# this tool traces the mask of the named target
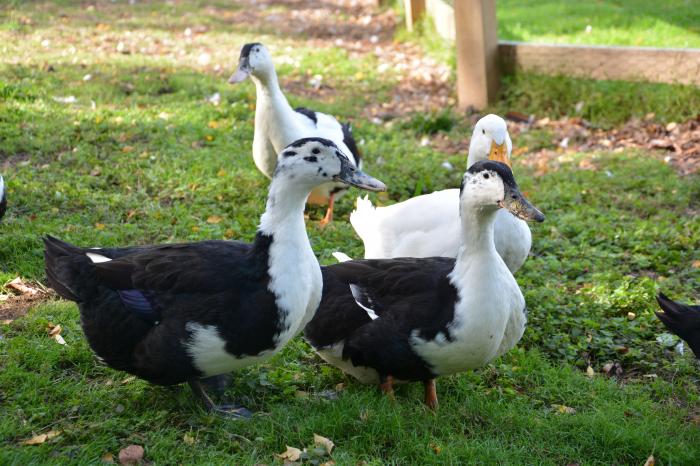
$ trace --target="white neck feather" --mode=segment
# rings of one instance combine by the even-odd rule
[[[257,102],[256,109],[256,113],[259,111],[265,113],[268,111],[272,111],[272,117],[277,125],[284,125],[284,122],[293,121],[297,116],[280,88],[278,78],[274,69],[267,73],[258,76],[250,75],[256,87],[256,98]]]
[[[282,174],[274,177],[271,184],[265,213],[261,217],[259,231],[265,234],[272,235],[273,239],[269,252],[268,272],[270,277],[269,290],[275,294],[281,323],[281,332],[276,336],[277,346],[281,347],[298,333],[313,316],[320,302],[322,290],[322,278],[319,264],[311,247],[306,230],[303,213],[310,189],[301,185],[293,183]]]

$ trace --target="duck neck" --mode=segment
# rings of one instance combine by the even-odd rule
[[[256,94],[257,106],[262,110],[270,110],[281,119],[287,118],[294,111],[289,104],[280,87],[276,71],[273,69],[267,72],[256,75],[250,75],[256,87]]]
[[[283,176],[273,177],[270,187],[265,211],[261,217],[259,230],[262,234],[287,238],[295,243],[299,241],[308,243],[303,215],[309,190],[291,183]]]
[[[485,255],[498,255],[495,248],[494,237],[494,225],[497,209],[467,206],[462,207],[460,214],[462,226],[462,239],[456,262],[456,266],[471,262],[471,257],[482,257]]]

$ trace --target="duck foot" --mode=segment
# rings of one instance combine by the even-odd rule
[[[392,375],[380,376],[380,388],[384,394],[388,396],[390,399],[395,400],[395,395],[393,387],[394,379]]]
[[[252,417],[253,413],[242,405],[232,403],[216,404],[206,392],[201,381],[196,379],[188,382],[192,390],[200,399],[208,411],[222,417],[234,419],[249,419]],[[207,378],[213,379],[217,377]],[[210,379],[208,383],[212,383]]]
[[[232,383],[233,377],[229,374],[222,374],[220,375],[207,377],[199,379],[199,381],[206,390],[218,396],[222,396],[227,388]]]
[[[425,392],[424,402],[427,407],[434,411],[438,408],[438,400],[437,396],[436,389],[435,379],[430,379],[423,382],[424,386]]]
[[[333,219],[334,202],[334,198],[335,194],[330,194],[329,199],[328,208],[325,216],[319,223],[320,226],[323,227],[327,226]]]

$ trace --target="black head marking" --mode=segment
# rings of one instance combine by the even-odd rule
[[[239,60],[241,60],[249,57],[251,50],[256,46],[262,46],[262,44],[260,43],[247,43],[249,44],[245,44],[241,50]]]
[[[287,148],[298,148],[312,142],[317,142],[321,144],[326,147],[336,147],[334,143],[327,139],[316,137],[309,137],[307,138],[303,138],[296,141],[287,146]]]
[[[303,160],[310,162],[316,163],[318,161],[316,156],[308,156],[303,158],[305,159]],[[317,151],[317,149],[314,149],[314,151]],[[313,153],[317,153],[319,152],[315,152]]]
[[[297,153],[297,152],[289,150],[284,152],[281,154],[285,157],[292,157],[298,154]]]
[[[497,173],[502,179],[504,184],[511,188],[518,188],[518,187],[511,170],[506,164],[490,160],[485,160],[474,163],[468,170],[468,173],[472,174],[476,174],[483,171],[492,171]]]

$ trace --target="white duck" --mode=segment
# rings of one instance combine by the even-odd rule
[[[374,207],[366,197],[357,199],[357,209],[349,216],[353,227],[364,242],[366,258],[421,257],[456,257],[460,246],[459,189],[447,189],[415,197],[399,203],[384,207]],[[503,162],[510,166],[511,142],[504,119],[492,114],[480,119],[475,126],[470,143],[467,166],[471,167],[475,162],[488,159]],[[499,211],[496,216],[494,234],[496,249],[510,270],[515,273],[525,261],[531,246],[531,233],[527,223],[504,211]]]
[[[258,169],[268,177],[272,176],[281,150],[295,140],[310,137],[320,137],[333,141],[343,153],[353,156],[350,160],[354,167],[361,168],[360,154],[352,134],[351,126],[347,123],[341,124],[333,116],[301,107],[296,109],[291,107],[281,89],[272,59],[266,47],[260,43],[250,43],[243,46],[240,55],[238,69],[229,79],[229,83],[238,83],[250,76],[256,87],[256,102],[255,125],[253,144],[253,158]],[[324,225],[332,220],[334,200],[348,189],[343,183],[328,182],[313,190],[307,201],[313,204],[328,204],[328,211],[320,224]]]
[[[516,281],[494,247],[494,224],[499,211],[528,220],[543,221],[545,217],[520,192],[510,169],[502,162],[480,161],[470,167],[463,179],[456,208],[461,228],[455,235],[461,244],[456,259],[443,257],[350,260],[323,268],[323,294],[319,309],[305,330],[305,336],[323,359],[365,383],[380,383],[384,393],[393,394],[393,381],[422,381],[425,385],[425,402],[433,409],[437,404],[434,377],[481,367],[516,345],[523,334],[526,322],[525,301]]]

